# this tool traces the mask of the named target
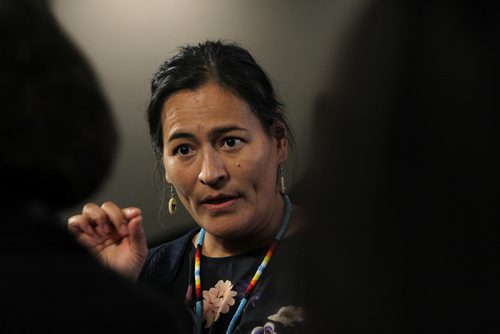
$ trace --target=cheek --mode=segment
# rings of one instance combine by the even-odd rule
[[[170,160],[167,155],[166,149],[164,148],[162,159],[162,163],[164,170],[164,176],[166,180],[166,181],[170,183],[171,181],[170,173],[171,167],[169,166]]]
[[[193,177],[191,172],[193,168],[187,168],[184,166],[182,166],[177,162],[172,159],[166,158],[168,159],[164,159],[165,177],[168,182],[174,185],[178,194],[187,196],[190,191]]]
[[[169,169],[167,163],[166,164],[165,159],[163,159],[163,162],[162,162],[164,170],[164,177],[167,183],[171,183],[171,178],[169,173]]]
[[[243,158],[239,159],[236,165],[235,172],[240,176],[243,181],[253,187],[270,182],[272,183],[272,179],[276,168],[272,155],[264,150],[260,150],[247,155]]]

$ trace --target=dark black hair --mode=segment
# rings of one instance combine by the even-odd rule
[[[154,75],[151,84],[151,97],[147,111],[147,116],[153,148],[159,162],[159,169],[163,170],[161,163],[163,151],[162,124],[162,107],[165,101],[175,92],[186,89],[194,90],[209,82],[214,82],[241,98],[248,104],[266,131],[271,135],[275,135],[274,131],[277,124],[282,123],[286,129],[288,141],[292,150],[295,146],[292,132],[284,114],[283,104],[279,101],[270,79],[248,51],[235,43],[230,43],[219,41],[206,41],[197,45],[190,45],[181,47],[178,53],[163,63]]]

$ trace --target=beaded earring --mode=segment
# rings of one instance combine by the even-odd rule
[[[280,180],[279,182],[280,192],[283,194],[285,194],[286,189],[285,184],[285,178],[283,169],[281,164],[279,164],[279,176]]]
[[[177,204],[176,200],[174,196],[174,190],[173,185],[170,185],[170,198],[168,204],[168,210],[171,215],[175,214],[177,209]]]

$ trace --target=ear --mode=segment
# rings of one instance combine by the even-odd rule
[[[273,129],[273,136],[274,136],[276,140],[278,160],[281,163],[285,161],[286,161],[287,156],[288,152],[288,144],[287,131],[286,127],[282,122],[278,121],[275,125]]]

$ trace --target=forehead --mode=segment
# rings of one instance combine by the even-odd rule
[[[175,93],[166,100],[162,108],[162,121],[164,135],[168,135],[178,130],[193,132],[208,130],[213,127],[222,126],[227,124],[236,125],[249,129],[257,127],[263,130],[259,121],[246,102],[231,92],[223,88],[216,84],[210,83],[195,90],[182,90]]]

